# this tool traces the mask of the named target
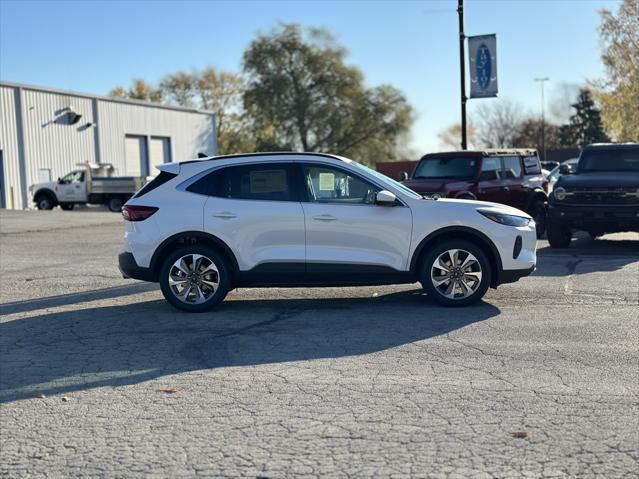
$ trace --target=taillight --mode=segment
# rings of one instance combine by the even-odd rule
[[[132,205],[130,206],[126,205],[122,207],[122,214],[125,220],[133,222],[138,221],[142,221],[148,218],[154,214],[159,209],[156,207],[142,206],[138,206]]]

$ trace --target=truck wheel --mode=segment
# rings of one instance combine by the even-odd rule
[[[222,302],[231,287],[231,281],[230,272],[223,257],[217,251],[205,246],[193,245],[180,248],[167,256],[161,268],[159,280],[162,292],[166,300],[175,307],[181,310],[189,312],[205,312]]]
[[[122,206],[123,206],[123,202],[121,198],[117,197],[114,197],[110,198],[107,205],[108,205],[108,209],[112,212],[121,212]]]
[[[72,203],[61,203],[60,205],[61,209],[68,211],[69,211],[73,210],[75,205]]]
[[[549,243],[552,248],[567,248],[570,244],[572,237],[572,232],[570,228],[563,224],[559,223],[555,221],[549,221],[547,227],[547,234]]]
[[[492,271],[490,262],[482,250],[476,246],[466,241],[454,239],[437,244],[426,255],[421,264],[419,279],[425,290],[432,299],[444,306],[464,306],[472,304],[480,300],[486,292],[491,282]]]
[[[535,200],[530,208],[529,213],[533,218],[535,222],[536,226],[536,234],[538,239],[542,238],[546,231],[547,215],[547,208],[545,202],[541,200]]]
[[[35,200],[36,205],[37,209],[42,210],[52,210],[54,206],[54,201],[51,195],[45,193],[37,196]]]

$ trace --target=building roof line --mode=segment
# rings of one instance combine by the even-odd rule
[[[213,111],[201,109],[178,106],[168,105],[140,100],[124,98],[112,97],[91,94],[55,88],[45,87],[34,85],[14,82],[0,81],[0,87],[17,88],[28,90],[79,97],[89,99],[94,99],[111,102],[128,104],[145,107],[166,109],[168,110],[209,115],[216,115]]]

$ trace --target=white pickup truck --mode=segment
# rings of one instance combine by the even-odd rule
[[[115,168],[110,164],[95,164],[86,163],[78,164],[80,168],[69,173],[55,182],[38,183],[30,186],[29,193],[39,210],[50,210],[59,205],[63,210],[72,210],[76,204],[102,204],[107,205],[110,211],[119,212],[123,204],[138,190],[144,185],[145,179],[141,177],[122,177],[114,176]]]

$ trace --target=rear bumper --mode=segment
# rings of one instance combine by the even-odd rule
[[[146,281],[156,281],[150,268],[146,268],[138,266],[132,253],[128,252],[123,252],[118,255],[119,268],[124,278],[128,278]]]
[[[535,266],[526,269],[508,270],[503,270],[500,275],[499,280],[499,284],[513,283],[517,281],[522,278],[531,274],[536,270]]]

